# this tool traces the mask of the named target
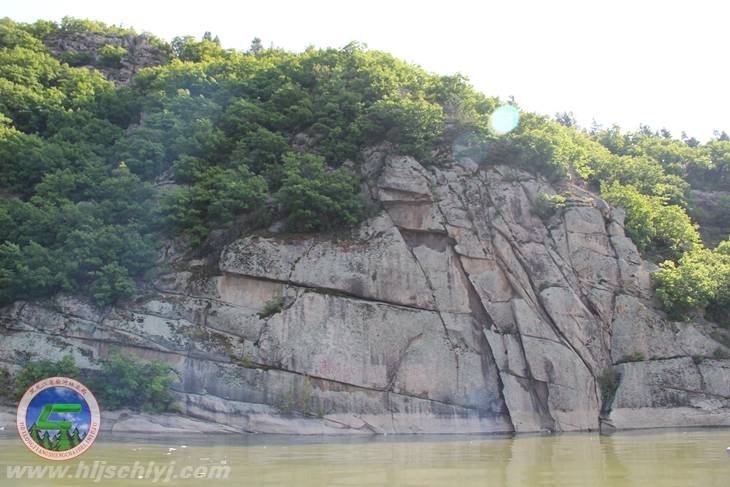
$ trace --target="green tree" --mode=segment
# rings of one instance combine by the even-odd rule
[[[643,194],[633,186],[623,186],[617,182],[603,188],[602,195],[612,205],[621,207],[626,211],[627,217],[625,228],[627,234],[634,242],[640,250],[655,252],[661,257],[672,259],[678,259],[683,252],[692,250],[698,246],[701,242],[697,227],[691,220],[683,208],[676,205],[667,204],[666,198],[655,196],[650,196]]]
[[[263,45],[261,39],[255,36],[251,42],[249,52],[254,55],[257,56],[260,54],[263,49]]]
[[[71,439],[67,431],[59,431],[52,443],[52,450],[57,451],[66,451],[72,448],[72,444]]]
[[[56,362],[48,360],[35,361],[27,362],[15,377],[15,393],[19,399],[31,385],[43,379],[56,376],[66,377],[76,379],[80,379],[80,371],[76,365],[75,361],[71,355],[66,355]]]
[[[120,46],[115,46],[107,43],[96,51],[100,61],[103,66],[111,68],[117,68],[121,67],[121,62],[127,51],[126,49]]]
[[[44,435],[38,427],[36,423],[33,423],[33,424],[28,431],[32,439],[38,444],[42,446],[44,442]]]
[[[199,245],[212,229],[232,226],[236,218],[244,214],[252,215],[255,223],[265,221],[267,217],[266,200],[268,190],[266,182],[261,176],[253,175],[245,164],[239,164],[231,168],[211,167],[201,173],[192,187],[178,189],[167,196],[163,209],[167,222],[171,228],[184,231],[188,234],[194,247]]]
[[[43,434],[42,439],[42,441],[41,446],[46,449],[49,450],[53,449],[51,434],[47,431]]]
[[[101,373],[93,384],[101,402],[109,409],[127,407],[137,410],[143,410],[160,412],[168,410],[172,406],[174,399],[170,391],[170,387],[176,380],[176,376],[171,372],[170,367],[160,361],[143,362],[121,354],[118,350],[113,350],[105,357],[100,359]]]
[[[357,179],[350,171],[342,167],[332,170],[327,169],[323,158],[309,154],[288,153],[284,157],[284,175],[281,187],[274,196],[286,218],[288,228],[294,231],[302,231],[306,232],[328,230],[355,224],[364,216],[364,207],[359,195],[359,187]]]
[[[730,264],[730,241],[724,241],[714,250],[700,247],[690,252],[686,252],[677,262],[667,261],[661,264],[661,270],[653,274],[657,284],[656,294],[664,307],[672,317],[679,319],[687,316],[690,312],[707,310],[709,317],[725,324],[730,324]]]
[[[432,154],[441,139],[445,126],[443,109],[440,105],[428,102],[424,99],[406,95],[396,94],[386,96],[372,104],[365,112],[358,122],[359,128],[367,139],[373,140],[384,139],[394,143],[403,153],[412,155],[425,162],[429,162],[433,159]]]
[[[73,432],[71,433],[70,438],[71,448],[78,446],[81,442],[83,438],[81,437],[79,433],[78,428],[74,428]]]

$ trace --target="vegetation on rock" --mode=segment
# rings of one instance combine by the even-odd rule
[[[34,383],[45,378],[59,376],[80,380],[92,389],[102,408],[108,410],[123,408],[130,408],[136,410],[159,412],[172,410],[174,401],[169,387],[177,380],[168,365],[158,361],[141,361],[136,358],[124,355],[118,350],[112,350],[107,356],[98,360],[100,371],[82,370],[77,367],[72,356],[68,355],[57,361],[42,360],[38,361],[30,361],[14,376],[15,393],[18,398]]]
[[[79,68],[89,62],[85,54],[66,51],[54,56],[44,43],[51,37],[90,31],[107,35],[137,35],[131,30],[67,17],[59,24],[41,21],[28,25],[0,19],[0,304],[47,296],[61,290],[84,293],[105,304],[135,296],[139,282],[155,264],[161,239],[184,234],[192,246],[201,245],[214,229],[249,231],[273,221],[285,222],[290,231],[308,232],[327,231],[356,224],[366,215],[356,171],[365,147],[383,142],[425,164],[443,164],[467,156],[481,164],[512,164],[555,181],[571,180],[584,184],[627,212],[626,231],[648,258],[667,261],[656,275],[659,298],[670,312],[679,316],[701,308],[716,317],[728,316],[727,279],[721,271],[705,276],[706,261],[721,269],[725,250],[706,250],[690,217],[689,189],[717,190],[730,187],[730,139],[724,132],[705,144],[642,127],[638,132],[623,132],[617,127],[580,130],[567,113],[554,119],[523,112],[517,129],[500,136],[490,129],[489,117],[501,102],[476,92],[462,76],[439,76],[354,42],[340,49],[308,49],[300,54],[263,46],[257,38],[247,53],[223,48],[218,39],[208,32],[200,39],[176,37],[169,46],[156,40],[172,61],[140,70],[129,86],[116,86],[95,69]],[[108,43],[95,52],[103,65],[117,66],[125,56],[124,48]],[[546,215],[562,202],[544,202]]]

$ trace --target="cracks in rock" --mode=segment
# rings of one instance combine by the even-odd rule
[[[726,400],[730,399],[730,396],[726,396],[705,391],[706,390],[697,390],[678,387],[665,386],[660,387],[665,390],[683,392],[688,394],[704,396],[721,400]]]
[[[592,301],[583,288],[582,281],[580,277],[576,275],[577,285],[576,293],[587,310],[603,323],[603,330],[610,330],[610,321],[608,317],[604,318],[601,312],[597,309]],[[565,241],[568,263],[571,269],[575,269],[572,257],[572,253],[567,225],[567,220],[563,218],[562,225],[565,236]],[[604,233],[599,235],[605,236],[614,253],[614,260],[616,264],[619,283],[621,283],[620,267],[618,264],[618,255],[609,235],[604,218],[602,216],[602,222],[604,229]],[[570,286],[570,281],[560,265],[555,260],[551,255],[553,261],[560,271],[566,281]],[[605,289],[612,292],[612,309],[613,311],[615,303],[616,289]],[[603,344],[610,358],[610,343],[603,343]],[[557,249],[557,244],[551,234],[551,239],[554,245]]]
[[[534,304],[544,320],[563,341],[566,346],[581,360],[590,374],[595,378],[596,374],[593,368],[588,361],[569,340],[565,334],[560,328],[549,312],[540,293],[537,291],[537,287],[529,273],[524,272],[536,301]],[[524,270],[526,267],[526,260],[519,249],[514,246],[512,242],[514,240],[502,235],[510,247],[510,248]],[[593,380],[593,390],[596,401],[596,404],[601,404],[597,381]],[[501,234],[501,230],[494,228]],[[499,256],[500,261],[502,256]]]
[[[409,252],[422,274],[431,294],[431,298],[435,308],[433,311],[438,315],[444,330],[445,336],[451,347],[452,351],[455,350],[456,346],[451,338],[445,321],[440,310],[438,308],[438,300],[436,294],[435,288],[428,273],[427,273],[420,260],[417,256],[412,246],[404,235],[402,228],[396,227],[406,248]]]
[[[415,252],[411,243],[405,235],[400,227],[396,227],[402,240],[424,277],[426,283],[430,291],[433,304],[436,309],[434,311],[438,317],[443,327],[445,337],[449,345],[449,349],[452,353],[454,357],[456,374],[455,375],[456,388],[458,392],[459,377],[460,373],[459,366],[458,350],[459,348],[450,335],[447,325],[439,308],[438,301],[435,288],[429,276]]]
[[[239,309],[249,310],[251,309],[240,305],[209,296],[193,294],[192,293],[164,290],[163,290],[153,286],[154,290],[161,295],[166,296],[175,296],[196,299],[204,301],[211,302],[228,306]],[[252,276],[243,276],[250,278],[273,282],[285,282],[271,279],[254,277]],[[230,275],[237,276],[242,276],[240,275],[231,273]],[[222,275],[213,276],[214,277],[221,277]],[[225,274],[230,274],[226,272]]]
[[[488,329],[496,329],[496,323],[487,310],[466,269],[461,256],[452,245],[452,250],[456,256],[455,260],[458,264],[458,268],[463,276],[469,296],[470,303],[472,310],[472,315],[476,322],[484,324],[479,332],[480,343],[484,351],[481,355],[483,372],[491,365],[499,372],[496,376],[502,407],[510,422],[513,430],[518,431],[508,406],[504,390],[505,386],[501,376],[502,372],[494,357],[493,351],[489,341],[483,331],[484,325],[488,325]],[[477,227],[472,211],[463,199],[463,195],[453,189],[452,184],[447,184],[448,189],[459,201],[472,226],[470,230],[476,231]],[[521,338],[518,338],[525,365],[529,368]],[[435,203],[446,225],[448,221],[439,203]],[[549,409],[545,403],[544,410],[554,426],[554,421],[550,415]],[[483,248],[481,248],[485,255],[491,254]],[[478,232],[474,236],[481,242]],[[535,399],[535,394],[530,395]]]
[[[528,359],[520,331],[515,336],[521,352],[525,370],[528,375],[528,390],[542,423],[542,428],[555,429],[556,421],[553,417],[549,408],[547,384],[535,378]],[[498,251],[495,251],[495,262],[500,269],[508,278],[513,293],[520,294],[515,287],[515,283],[521,283],[520,279],[516,278],[511,272]],[[550,320],[545,320],[554,328],[558,327],[547,314],[543,304],[535,290],[535,286],[528,273],[525,273],[533,292],[531,293],[524,289],[524,296],[530,301],[530,294],[534,295],[539,304],[538,309]],[[512,243],[515,239],[514,235],[505,235],[496,225],[490,225],[490,228],[500,234],[510,247],[516,258],[520,261],[520,265],[525,269],[525,262]],[[479,192],[482,200],[487,201],[495,210],[502,220],[506,221],[490,195],[482,191],[483,187],[479,186]],[[470,207],[463,202],[462,196],[457,194],[470,220],[474,225],[474,216]],[[519,331],[519,323],[515,324]]]
[[[378,188],[384,191],[397,195],[401,195],[405,197],[411,197],[410,199],[398,200],[390,199],[380,201],[384,204],[395,203],[412,203],[417,204],[432,203],[433,195],[405,189],[394,188],[385,186],[379,186]]]
[[[397,431],[395,424],[396,424],[395,415],[395,409],[392,402],[391,398],[391,394],[390,392],[386,392],[386,400],[388,404],[387,410],[390,412],[391,420],[391,424],[393,431]]]
[[[433,302],[454,356],[456,371],[456,390],[460,390],[460,374],[459,347],[452,338],[439,307],[438,300],[434,286],[429,275],[414,250],[414,243],[411,237],[415,235],[440,238],[438,243],[428,240],[424,242],[428,247],[436,251],[443,252],[449,250],[453,257],[453,261],[469,296],[470,304],[473,300],[475,291],[462,263],[461,257],[454,249],[456,243],[445,228],[441,231],[435,230],[418,230],[406,229],[396,226],[406,246],[423,275],[431,293]],[[490,363],[498,371],[491,348],[480,329],[479,338],[481,347],[480,356],[485,383],[490,383],[487,379],[487,371]],[[481,314],[471,306],[470,314],[474,321],[481,323],[488,322],[490,327],[494,324],[479,300]],[[502,407],[500,413],[505,414],[509,417],[509,412],[506,408],[504,398],[503,386],[500,376],[496,373]],[[449,223],[436,197],[432,203],[438,211],[441,216],[444,225]],[[385,205],[387,214],[389,209]]]
[[[419,339],[423,336],[423,332],[422,332],[409,338],[403,348],[399,353],[398,359],[396,363],[392,369],[389,374],[388,382],[385,388],[388,391],[392,391],[403,361],[410,348],[415,341]]]
[[[385,394],[392,394],[397,396],[411,398],[451,407],[456,407],[467,410],[490,413],[490,411],[467,405],[454,403],[427,397],[422,395],[409,393],[400,391],[397,392],[383,388],[354,384],[320,376],[276,366],[270,366],[262,364],[254,364],[255,365],[260,365],[262,369],[269,371],[274,371],[292,374],[305,377],[311,380],[321,381],[327,383],[336,384],[348,388]]]
[[[438,312],[436,309],[428,308],[377,298],[355,294],[336,288],[330,288],[322,286],[314,286],[301,283],[294,281],[289,281],[263,277],[232,273],[224,271],[224,274],[248,279],[265,281],[282,284],[291,287],[309,291],[324,295],[336,296],[338,297],[398,308],[435,313]],[[218,301],[224,304],[231,304],[225,301]],[[199,299],[208,299],[202,297]]]
[[[300,261],[309,255],[309,254],[317,244],[316,240],[313,239],[310,246],[298,257],[295,260],[292,264],[289,274],[288,274],[286,282],[291,283],[292,281],[292,277],[295,271],[296,267]]]
[[[503,412],[508,418],[514,431],[516,429],[514,424],[505,399],[504,388],[504,384],[500,375],[500,370],[498,366],[491,346],[484,332],[485,329],[496,329],[495,322],[482,302],[469,274],[465,268],[461,256],[454,251],[456,257],[455,261],[458,269],[463,276],[468,293],[473,325],[477,328],[481,351],[480,356],[482,368],[482,374],[486,380],[488,370],[492,367],[497,371],[496,378]]]

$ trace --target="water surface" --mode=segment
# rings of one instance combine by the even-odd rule
[[[691,487],[730,487],[730,455],[725,451],[730,444],[730,429],[700,429],[620,433],[610,436],[587,434],[570,434],[547,436],[488,437],[472,436],[341,438],[311,438],[249,435],[230,437],[205,436],[187,437],[105,436],[81,457],[61,464],[69,466],[69,475],[74,475],[80,461],[91,467],[95,461],[117,466],[154,461],[161,467],[171,466],[176,477],[182,467],[230,466],[229,479],[172,478],[155,482],[150,478],[101,479],[97,484],[93,479],[7,479],[7,465],[44,465],[50,464],[28,452],[16,437],[0,437],[0,486],[76,486],[95,485],[114,486],[179,485],[234,486],[397,486],[531,486],[590,487],[594,486]]]

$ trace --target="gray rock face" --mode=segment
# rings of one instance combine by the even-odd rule
[[[163,64],[169,61],[169,54],[153,44],[151,36],[144,34],[138,35],[95,32],[59,32],[48,35],[44,41],[50,52],[57,56],[63,53],[71,53],[85,55],[87,60],[84,64],[88,67],[97,69],[103,73],[106,78],[118,84],[129,84],[135,73],[143,68]],[[105,45],[124,48],[126,51],[118,66],[106,66],[101,60],[97,51]]]
[[[72,353],[81,367],[88,367],[113,344],[139,356],[164,360],[178,372],[180,406],[188,417],[218,424],[221,430],[316,434],[527,432],[596,430],[603,425],[621,428],[730,424],[730,361],[709,358],[724,346],[714,340],[712,324],[670,323],[653,305],[648,268],[623,230],[624,214],[580,188],[565,184],[559,187],[513,168],[469,165],[426,169],[412,158],[393,156],[382,150],[370,150],[361,166],[369,195],[381,203],[385,211],[352,230],[333,236],[252,235],[231,243],[210,260],[217,262],[215,269],[199,272],[200,261],[188,261],[188,268],[160,278],[139,301],[100,311],[80,299],[62,295],[47,303],[18,303],[1,311],[0,365],[15,371],[27,358],[55,358]],[[567,206],[544,220],[533,211],[541,193],[565,195]],[[118,430],[152,427],[177,427],[175,421],[127,418],[116,422]],[[602,397],[601,379],[612,368],[618,373],[614,397]]]

